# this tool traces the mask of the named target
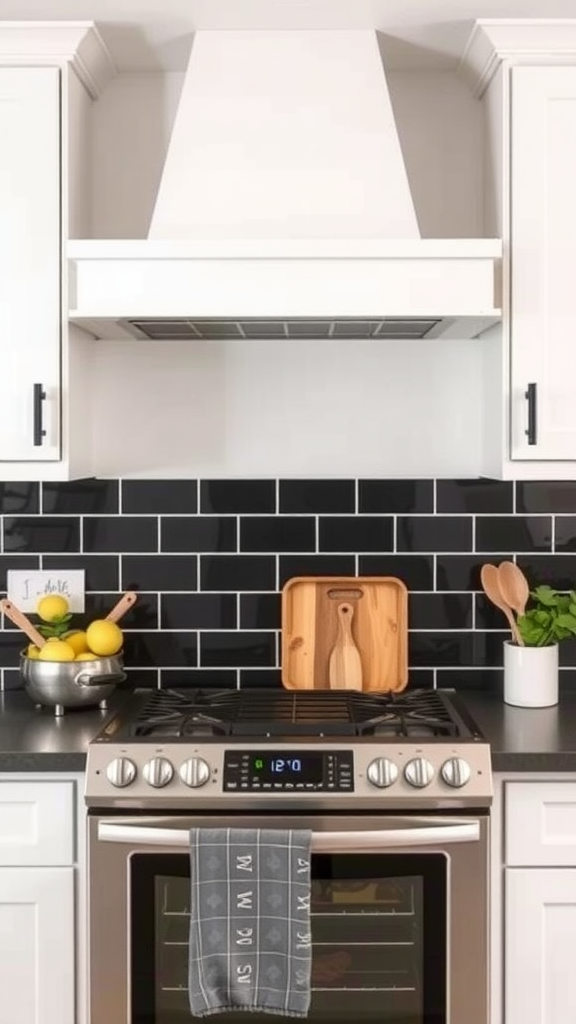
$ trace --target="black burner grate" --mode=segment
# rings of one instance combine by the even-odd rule
[[[442,693],[432,690],[407,691],[398,695],[335,691],[194,690],[188,693],[177,691],[154,691],[131,726],[132,736],[147,737],[169,735],[182,738],[200,736],[350,736],[373,735],[385,736],[458,737],[465,730]]]

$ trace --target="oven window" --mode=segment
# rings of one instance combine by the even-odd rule
[[[447,859],[441,854],[313,856],[311,914],[313,947],[312,960],[312,998],[308,1020],[324,1024],[446,1024],[447,926]],[[191,1024],[187,990],[190,901],[188,856],[179,855],[134,854],[131,859],[131,995],[132,1013],[130,1024]],[[254,1013],[215,1014],[214,1020],[225,1024],[254,1024]],[[258,1022],[278,1020],[276,1016],[259,1012]]]

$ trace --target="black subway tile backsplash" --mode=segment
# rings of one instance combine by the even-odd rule
[[[468,556],[463,556],[455,554],[438,554],[437,559],[436,584],[437,590],[442,591],[446,590],[469,591],[481,589],[480,574],[481,567],[485,562],[490,561],[497,565],[502,561],[513,558],[511,554],[492,557],[476,555]]]
[[[168,517],[161,517],[160,524],[160,548],[162,552],[225,552],[237,550],[237,523],[235,518],[210,516]]]
[[[518,555],[517,562],[525,574],[531,587],[541,584],[547,584],[555,589],[562,590],[576,589],[576,555],[555,554],[549,555]]]
[[[38,516],[29,518],[19,517],[4,517],[3,528],[3,549],[5,553],[14,554],[20,552],[48,553],[59,552],[80,552],[80,518],[70,516]]]
[[[410,628],[415,630],[424,629],[467,629],[472,627],[472,595],[468,593],[457,594],[453,593],[410,593],[409,598],[409,618]]]
[[[409,686],[502,689],[503,643],[509,635],[505,618],[480,592],[480,566],[515,558],[532,586],[543,582],[562,590],[576,588],[576,482],[507,482],[484,480],[258,480],[178,480],[86,480],[69,483],[0,483],[0,592],[5,592],[7,569],[84,569],[86,573],[86,611],[77,624],[107,613],[126,588],[138,591],[138,603],[123,619],[125,659],[131,685],[150,687],[281,687],[280,643],[282,586],[294,576],[397,576],[409,589]],[[18,657],[27,640],[6,621],[0,631],[0,664],[4,689],[20,685]],[[561,643],[562,688],[576,688],[576,640]]]
[[[205,632],[200,634],[200,667],[274,667],[276,659],[276,633],[269,632],[235,631],[237,632]]]
[[[20,657],[20,652],[26,648],[29,642],[25,636],[20,632],[15,630],[11,623],[5,622],[5,627],[4,631],[0,631],[0,663],[3,667],[10,668],[18,668]]]
[[[555,538],[554,549],[559,553],[576,551],[576,516],[557,516],[555,520]]]
[[[513,513],[513,483],[487,480],[437,480],[437,496],[436,513]]]
[[[85,570],[85,587],[87,591],[118,591],[121,585],[119,577],[120,559],[118,555],[82,555],[55,554],[43,557],[42,568],[48,570],[64,569],[69,570]],[[158,588],[151,587],[147,589],[153,590]]]
[[[513,551],[517,552],[550,551],[552,546],[552,519],[548,516],[536,516],[530,517],[517,515],[494,517],[479,517],[476,521],[476,551],[490,553]]]
[[[198,559],[196,555],[179,555],[123,555],[121,561],[121,587],[126,590],[185,591],[193,591],[197,589],[198,581]]]
[[[281,604],[280,595],[276,593],[267,594],[240,594],[240,629],[274,629],[279,630],[281,626]]]
[[[156,517],[116,516],[96,516],[83,518],[83,551],[88,552],[149,552],[158,550],[158,521]]]
[[[521,513],[576,513],[576,481],[553,481],[549,482],[530,481],[517,483],[516,512]]]
[[[189,514],[197,512],[197,481],[183,480],[123,480],[122,485],[122,514]]]
[[[272,555],[201,555],[200,560],[200,589],[204,590],[227,591],[247,591],[276,590],[276,558]]]
[[[432,513],[434,509],[434,482],[430,480],[364,480],[359,482],[358,488],[359,494],[359,513]]]
[[[316,551],[316,527],[315,518],[308,516],[267,516],[251,517],[245,516],[240,519],[240,551],[245,552],[291,552]]]
[[[381,555],[360,555],[359,560],[358,574],[364,576],[390,576],[400,578],[410,590],[423,591],[434,589],[434,559],[433,555],[391,554]],[[459,589],[467,589],[463,587]]]
[[[40,487],[38,483],[7,482],[0,484],[0,514],[11,515],[31,515],[39,512],[40,492]]]
[[[42,512],[49,515],[84,514],[114,514],[120,512],[119,501],[119,481],[115,480],[108,481],[90,479],[70,482],[58,483],[43,483]]]
[[[333,517],[321,516],[319,522],[319,548],[321,552],[373,552],[392,551],[394,538],[393,519],[389,517],[379,516]]]
[[[473,522],[471,516],[464,517],[452,516],[412,516],[399,516],[397,526],[397,543],[399,551],[430,552],[459,552],[472,551]]]
[[[211,480],[200,482],[200,510],[204,513],[224,513],[239,514],[243,513],[264,514],[271,514],[276,512],[276,482],[272,480]]]
[[[279,556],[279,587],[282,588],[287,581],[293,577],[300,576],[355,576],[355,557],[351,555],[323,555]]]
[[[128,616],[122,621],[125,629],[124,640],[125,663],[135,668],[160,667],[193,667],[197,665],[198,636],[196,631],[129,631],[130,620]]]
[[[163,594],[161,602],[161,617],[160,624],[162,629],[237,629],[237,598],[235,594],[228,593],[220,594],[175,594]]]
[[[355,513],[355,482],[351,480],[322,480],[318,481],[304,480],[281,480],[279,484],[279,513]]]
[[[238,671],[227,670],[192,668],[166,668],[160,670],[160,687],[167,689],[178,689],[194,687],[236,688]]]

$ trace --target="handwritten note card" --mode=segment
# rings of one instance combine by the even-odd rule
[[[39,598],[48,594],[57,594],[65,597],[68,601],[72,612],[83,612],[85,608],[85,570],[22,571],[18,570],[7,570],[7,597],[23,612],[35,612]]]

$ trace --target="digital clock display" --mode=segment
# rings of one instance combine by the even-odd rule
[[[283,750],[282,754],[270,753],[255,753],[250,755],[250,766],[252,778],[260,778],[262,782],[280,782],[284,781],[308,783],[318,783],[322,781],[323,775],[323,757],[321,753],[307,754],[287,752]]]

